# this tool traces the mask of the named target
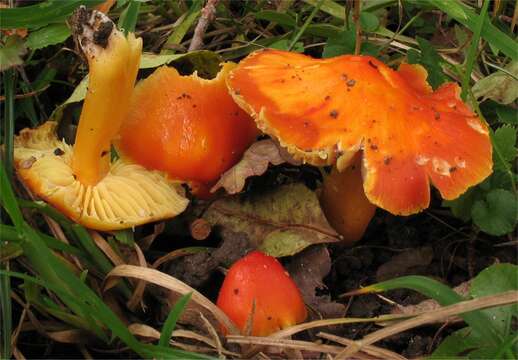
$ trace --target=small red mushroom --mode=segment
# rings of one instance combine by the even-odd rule
[[[217,304],[237,326],[244,334],[251,323],[251,336],[266,336],[277,331],[306,320],[307,312],[300,292],[294,282],[276,258],[267,255],[259,251],[253,251],[232,265],[227,274],[219,293]]]

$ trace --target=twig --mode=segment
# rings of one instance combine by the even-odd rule
[[[46,90],[49,86],[50,85],[47,85],[37,90],[22,94],[17,94],[15,95],[15,99],[21,99],[34,96]],[[5,96],[1,95],[0,96],[0,102],[6,101],[5,100]]]
[[[362,339],[354,342],[354,344],[346,347],[346,349],[336,356],[336,359],[345,359],[362,350],[364,346],[372,344],[387,337],[407,330],[413,328],[453,316],[475,310],[505,305],[514,303],[518,303],[518,291],[509,291],[504,293],[483,297],[472,300],[460,302],[440,309],[425,313],[414,318],[404,321],[374,332],[366,336]]]
[[[355,24],[355,48],[354,52],[355,56],[360,54],[361,46],[361,31],[360,14],[360,10],[361,4],[360,0],[354,0],[354,7],[353,20]]]
[[[201,15],[199,20],[195,28],[193,36],[191,42],[189,46],[188,51],[194,51],[200,49],[203,45],[203,37],[209,25],[215,18],[216,6],[219,0],[207,0],[207,3],[201,11]]]

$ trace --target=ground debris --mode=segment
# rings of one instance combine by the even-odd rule
[[[410,249],[399,254],[393,257],[387,262],[381,265],[376,272],[377,281],[380,282],[401,276],[408,275],[414,273],[417,267],[425,267],[429,265],[433,259],[434,255],[434,250],[430,247],[426,246],[424,247]]]
[[[317,293],[327,289],[323,281],[324,277],[327,276],[331,269],[331,261],[328,249],[324,246],[313,246],[294,256],[286,268],[297,285],[301,292],[305,302],[314,312],[310,312],[310,316],[315,319],[322,318],[334,318],[343,317],[345,313],[345,305],[332,301],[330,295],[319,295]]]
[[[222,174],[221,178],[211,190],[213,193],[223,187],[229,194],[235,194],[243,190],[246,179],[252,176],[258,176],[264,174],[268,168],[269,164],[275,165],[279,165],[285,162],[296,165],[300,165],[287,152],[286,150],[280,147],[278,143],[271,139],[261,140],[251,145],[244,154],[242,160],[226,172]]]

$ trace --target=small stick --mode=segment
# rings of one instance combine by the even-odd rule
[[[203,45],[203,37],[209,25],[215,18],[216,6],[219,0],[207,0],[206,4],[201,11],[201,16],[195,28],[193,37],[189,46],[188,51],[194,51],[200,49]]]
[[[50,85],[47,85],[37,90],[22,94],[17,94],[15,95],[15,99],[21,99],[34,96],[46,90],[49,86]],[[6,101],[5,100],[5,96],[1,95],[0,96],[0,102]]]
[[[355,56],[360,54],[361,46],[361,31],[360,14],[360,10],[361,4],[360,0],[354,0],[354,11],[353,18],[355,25],[355,48],[354,52]]]

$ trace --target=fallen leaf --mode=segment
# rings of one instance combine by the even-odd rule
[[[31,32],[27,38],[25,45],[32,50],[42,49],[48,46],[58,44],[63,42],[71,35],[71,31],[65,23],[58,23],[54,24],[51,24],[35,31]]]
[[[422,247],[405,251],[395,256],[390,260],[379,267],[376,274],[376,278],[379,283],[399,276],[408,275],[411,269],[417,266],[428,266],[432,261],[434,253],[432,247]]]
[[[340,237],[327,221],[322,211],[316,194],[302,184],[291,184],[282,186],[271,192],[251,197],[247,200],[241,202],[237,196],[230,197],[215,201],[207,210],[203,216],[210,224],[238,233],[245,233],[248,237],[252,246],[269,254],[276,257],[293,255],[310,245],[320,243],[327,243],[339,241]]]
[[[185,256],[171,263],[168,268],[167,273],[191,286],[195,288],[199,288],[207,283],[218,266],[228,267],[242,257],[248,252],[254,248],[250,246],[246,233],[236,233],[222,228],[220,235],[223,240],[222,244],[216,249],[206,252],[202,252]]]
[[[505,105],[510,104],[518,98],[518,61],[513,61],[505,67],[506,72],[502,71],[498,71],[480,80],[473,86],[472,90],[473,94],[477,99],[482,97],[482,101],[487,99],[491,99],[497,102]],[[512,76],[508,74],[509,72]]]
[[[26,54],[27,49],[22,39],[17,35],[12,35],[7,38],[4,45],[0,49],[0,71],[3,71],[13,66],[20,65],[23,63],[22,56]]]
[[[270,164],[275,165],[279,165],[285,162],[297,165],[299,164],[281,147],[271,139],[265,139],[257,142],[251,145],[245,152],[241,161],[221,175],[220,180],[212,187],[211,192],[215,192],[223,187],[229,194],[235,194],[243,190],[247,178],[253,176],[258,176],[264,174]]]
[[[323,282],[323,278],[328,275],[331,269],[331,261],[329,253],[325,246],[314,246],[296,255],[286,267],[290,275],[297,285],[301,293],[306,304],[323,318],[336,318],[343,317],[346,309],[344,305],[332,301],[329,295],[317,295],[317,290],[327,289]]]

